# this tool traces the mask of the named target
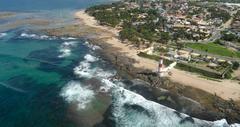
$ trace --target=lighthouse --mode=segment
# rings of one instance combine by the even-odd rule
[[[160,77],[163,77],[167,75],[165,74],[169,74],[170,70],[174,68],[174,65],[175,67],[177,63],[175,62],[171,63],[169,66],[165,67],[163,63],[163,57],[161,56],[159,60],[157,73],[158,73]]]
[[[164,58],[160,57],[158,65],[158,72],[160,77],[163,77],[164,76],[163,72],[164,68],[163,59]]]

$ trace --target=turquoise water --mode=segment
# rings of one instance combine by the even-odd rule
[[[5,33],[0,33],[0,117],[0,127],[136,127],[216,127],[214,126],[222,127],[229,126],[225,120],[211,122],[193,118],[157,103],[147,100],[137,92],[139,92],[146,95],[148,90],[152,92],[148,87],[139,87],[136,83],[129,81],[123,82],[112,77],[116,74],[112,65],[102,59],[97,52],[102,48],[92,45],[83,39],[64,37],[53,37],[26,32],[20,29],[9,31]],[[135,92],[127,90],[130,85]]]
[[[48,37],[44,39],[40,39],[41,34],[35,34],[31,32],[25,32],[33,29],[36,30],[36,26],[26,24],[14,27],[14,29],[4,27],[14,22],[32,18],[39,19],[45,19],[61,22],[58,24],[52,24],[47,27],[62,27],[65,23],[70,24],[75,21],[73,15],[75,9],[82,9],[92,5],[108,2],[111,0],[27,0],[0,0],[0,11],[10,11],[17,12],[16,16],[5,19],[0,19],[0,127],[88,127],[93,126],[102,120],[102,115],[105,111],[109,102],[109,98],[104,95],[94,96],[94,101],[88,109],[84,110],[78,110],[75,102],[72,103],[65,100],[61,94],[64,88],[69,82],[74,81],[84,82],[86,78],[80,78],[74,74],[73,70],[84,58],[89,53],[93,54],[93,52],[88,45],[84,44],[85,41],[81,39],[68,39],[64,38]],[[95,67],[104,65],[104,63],[95,63]],[[81,91],[78,96],[82,96]],[[23,34],[27,34],[27,36],[23,36]]]
[[[89,6],[102,3],[108,2],[114,0],[1,0],[0,3],[0,11],[2,10],[7,11],[5,10],[12,11],[21,11],[44,10],[67,9],[77,9],[89,7]]]
[[[1,114],[0,117],[1,127],[72,127],[76,125],[72,122],[70,122],[67,116],[67,107],[63,100],[59,95],[61,89],[66,83],[74,78],[72,69],[82,58],[89,50],[87,46],[84,46],[82,40],[74,40],[79,42],[76,47],[72,48],[72,54],[65,58],[61,58],[57,57],[62,53],[58,51],[64,41],[60,39],[50,40],[42,40],[25,38],[21,38],[19,33],[13,30],[13,31],[7,33],[8,35],[0,39],[0,110]]]
[[[137,87],[131,90],[142,94],[140,95],[132,92],[125,89],[128,85],[133,84],[128,81],[124,83],[111,77],[117,73],[111,64],[101,59],[97,51],[102,49],[88,43],[83,39],[64,37],[53,37],[44,35],[33,25],[26,24],[15,28],[1,28],[4,24],[13,23],[18,20],[34,18],[45,19],[60,21],[60,24],[51,24],[47,27],[61,27],[67,24],[72,24],[74,20],[73,14],[75,9],[81,9],[96,4],[108,2],[113,0],[16,0],[0,0],[0,11],[15,11],[20,12],[15,16],[5,20],[0,20],[0,127],[115,127],[128,127],[139,126],[150,127],[169,126],[194,127],[202,125],[212,126],[216,123],[193,119],[198,122],[192,122],[192,118],[179,113],[176,111],[151,101],[145,100],[141,95],[148,94],[144,92],[147,88]],[[221,127],[227,122],[221,121],[217,124]]]

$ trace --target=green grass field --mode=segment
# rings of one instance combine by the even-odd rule
[[[191,48],[194,49],[207,52],[209,53],[218,55],[223,56],[233,57],[240,58],[240,52],[234,51],[227,48],[223,46],[217,44],[211,43],[204,44],[200,43],[189,43],[187,44],[186,45],[186,46]]]

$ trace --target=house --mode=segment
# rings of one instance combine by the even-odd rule
[[[177,52],[178,56],[177,58],[181,60],[190,61],[191,60],[191,56],[189,52],[188,51],[180,50]]]
[[[173,58],[178,58],[178,55],[176,51],[169,51],[167,54],[168,57]]]
[[[190,53],[191,57],[195,58],[200,56],[200,54],[196,53],[192,52],[194,53]]]
[[[214,63],[211,62],[206,66],[209,67],[212,69],[214,69],[218,67],[220,65],[218,65]]]
[[[218,63],[222,63],[226,62],[226,60],[220,59],[217,60]]]

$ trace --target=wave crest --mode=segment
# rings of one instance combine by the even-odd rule
[[[62,44],[61,45],[59,51],[61,53],[58,57],[60,58],[67,57],[71,55],[71,49],[76,46],[76,44],[79,42],[75,41],[71,41],[69,42],[65,42]]]
[[[6,34],[8,33],[0,33],[0,38],[2,38],[8,35]]]
[[[142,96],[131,91],[127,90],[123,88],[116,88],[112,91],[113,99],[113,100],[111,112],[112,112],[111,117],[111,121],[117,125],[114,126],[119,127],[133,127],[131,126],[140,127],[202,127],[240,127],[240,125],[236,124],[228,125],[227,121],[224,119],[218,121],[214,121],[214,122],[202,120],[188,116],[188,115],[181,113],[180,113],[175,110],[159,104],[155,102],[147,100],[143,97]]]
[[[87,46],[88,47],[92,50],[95,51],[96,50],[100,50],[102,48],[100,46],[94,45],[90,43],[87,41],[85,41],[85,43]]]
[[[97,67],[92,67],[92,63],[97,62],[99,59],[96,57],[90,54],[86,54],[84,57],[84,60],[79,63],[79,66],[78,66],[74,68],[74,73],[78,76],[82,78],[83,76],[83,78],[87,78],[89,79],[95,77],[93,78],[97,78],[101,79],[103,78],[105,79],[115,75],[115,73],[113,72],[107,71],[101,68]]]
[[[63,87],[60,95],[69,103],[77,103],[78,107],[79,110],[84,109],[86,109],[88,105],[94,98],[94,91],[87,87],[83,86],[82,85],[81,83],[74,81],[69,82],[65,87]]]
[[[89,54],[88,54],[84,56],[84,59],[88,62],[95,62],[99,59],[97,58],[96,57]]]

